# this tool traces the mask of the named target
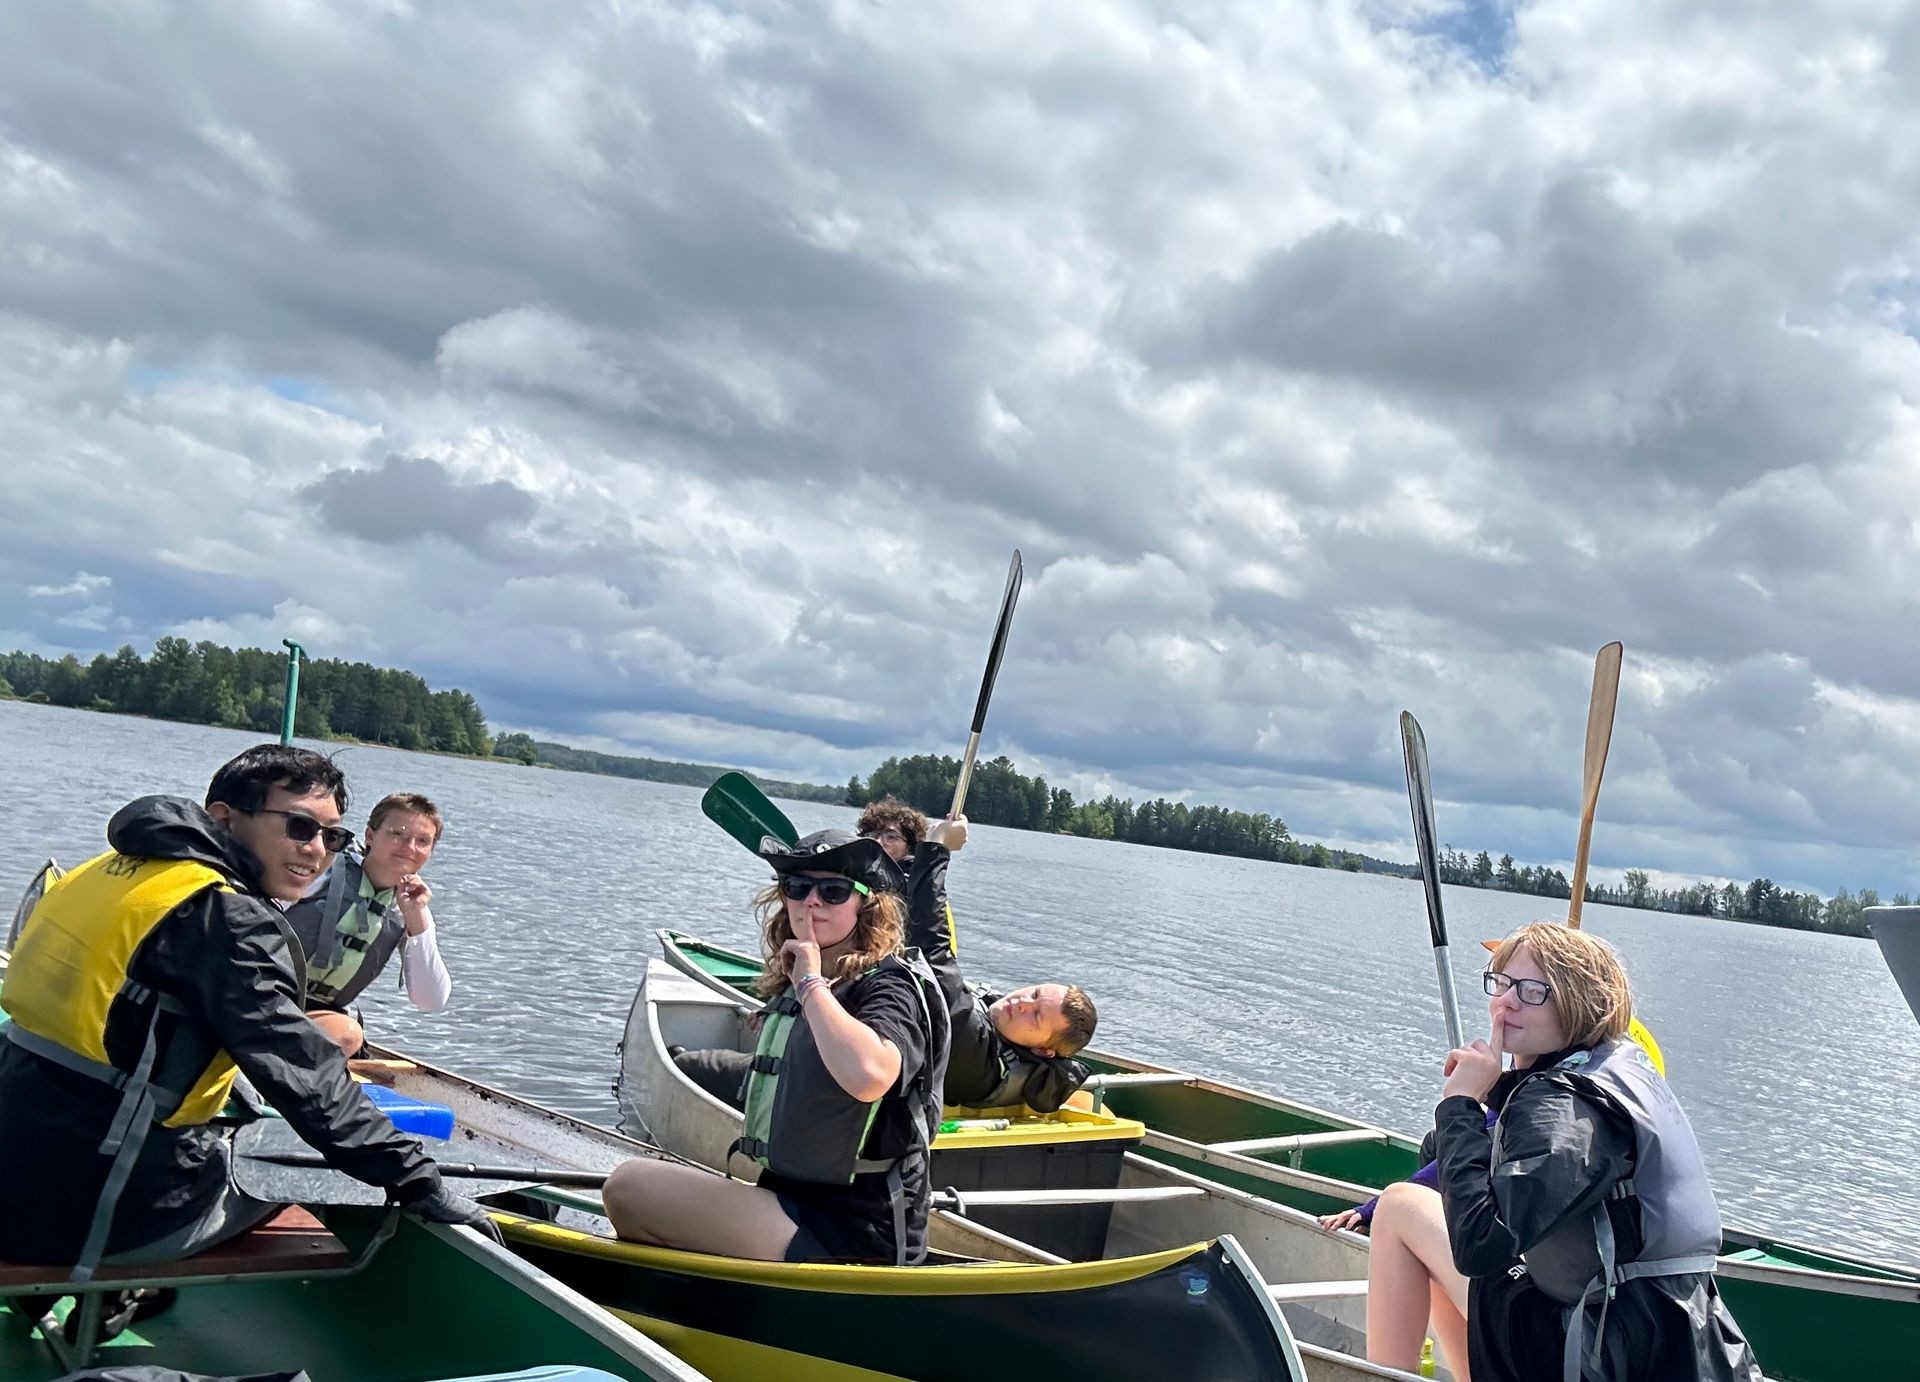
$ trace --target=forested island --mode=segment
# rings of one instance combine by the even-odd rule
[[[305,659],[302,666],[295,730],[303,738],[356,740],[405,749],[492,758],[535,766],[705,787],[725,768],[582,750],[515,732],[492,737],[480,705],[464,690],[433,690],[414,672],[330,659]],[[284,695],[286,654],[166,637],[143,659],[130,645],[83,662],[73,654],[55,660],[22,651],[0,654],[0,697],[277,734]],[[1294,838],[1280,815],[1158,799],[1139,803],[1112,795],[1083,801],[1039,776],[1026,776],[1005,756],[975,763],[967,806],[969,818],[980,823],[1300,865],[1418,877],[1419,868]],[[1646,871],[1628,870],[1620,887],[1589,883],[1587,901],[1865,937],[1862,909],[1882,901],[1874,889],[1829,897],[1780,889],[1769,879],[1655,889]],[[949,756],[890,757],[867,778],[832,787],[749,775],[772,797],[858,805],[893,794],[936,816],[950,805],[960,763]],[[1438,864],[1443,882],[1561,899],[1571,898],[1571,884],[1562,871],[1447,848]],[[1903,892],[1889,901],[1909,905]]]

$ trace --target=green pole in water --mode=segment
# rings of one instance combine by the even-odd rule
[[[289,745],[293,738],[299,679],[299,663],[304,651],[302,645],[290,639],[283,639],[284,646],[288,649],[287,676],[280,741],[282,745]]]

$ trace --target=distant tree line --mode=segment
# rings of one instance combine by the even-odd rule
[[[21,651],[0,654],[0,694],[63,706],[111,711],[278,734],[283,714],[286,654],[163,637],[145,660],[129,645],[82,663],[71,653],[55,661]],[[414,673],[328,659],[312,659],[302,664],[295,733],[310,738],[346,737],[403,748],[485,756],[493,747],[482,711],[471,695],[459,690],[434,692]]]
[[[1862,913],[1865,907],[1882,905],[1877,890],[1865,889],[1856,896],[1843,889],[1825,901],[1816,894],[1781,890],[1771,879],[1757,878],[1747,884],[1699,882],[1668,889],[1655,888],[1646,870],[1626,870],[1619,888],[1592,882],[1585,887],[1585,901],[1688,915],[1707,916],[1779,927],[1863,937],[1869,935]],[[1485,849],[1473,856],[1450,847],[1442,851],[1436,867],[1442,882],[1570,900],[1571,883],[1559,869],[1517,866],[1509,853],[1495,862]],[[1904,893],[1893,896],[1891,905],[1910,906],[1910,898]]]
[[[1069,789],[1049,786],[1044,776],[1029,777],[1019,772],[1007,757],[975,763],[966,806],[969,819],[980,823],[1257,859],[1360,871],[1364,866],[1363,856],[1292,838],[1282,818],[1266,813],[1249,813],[1208,805],[1194,807],[1162,798],[1140,803],[1112,796],[1077,803]],[[958,759],[920,754],[907,758],[889,758],[864,782],[855,775],[845,788],[845,801],[854,807],[889,794],[934,817],[950,809],[960,767]]]
[[[705,788],[728,769],[716,766],[601,753],[545,741],[538,741],[524,732],[499,735],[494,742],[494,756],[532,765]],[[767,795],[792,799],[839,803],[844,791],[837,787],[786,781],[748,774]]]
[[[332,659],[309,659],[302,666],[295,733],[313,739],[345,737],[407,749],[500,758],[547,767],[704,787],[726,770],[717,767],[599,753],[512,733],[493,738],[475,698],[462,690],[432,691],[416,673]],[[72,653],[54,661],[22,650],[0,654],[0,697],[277,733],[284,699],[285,654],[165,637],[144,660],[130,645],[83,663]],[[1158,799],[1139,803],[1112,795],[1081,801],[1037,775],[1028,778],[1003,756],[975,764],[967,806],[969,819],[987,824],[1311,866],[1418,877],[1418,868],[1294,838],[1280,816]],[[1656,890],[1647,871],[1627,870],[1619,887],[1589,883],[1587,901],[1864,937],[1863,909],[1882,903],[1877,890],[1839,891],[1831,899],[1782,889],[1765,877],[1745,884],[1700,882]],[[864,783],[856,774],[843,788],[754,777],[768,795],[859,806],[884,795],[895,795],[933,816],[949,808],[961,765],[951,756],[889,757]],[[1564,899],[1571,898],[1571,883],[1562,871],[1446,848],[1437,863],[1445,883]],[[1891,904],[1911,905],[1903,892]]]

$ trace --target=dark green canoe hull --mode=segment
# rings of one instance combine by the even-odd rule
[[[1184,1382],[1305,1382],[1294,1347],[1259,1281],[1230,1247],[1218,1242],[1137,1259],[1053,1267],[979,1263],[917,1268],[848,1268],[749,1263],[588,1239],[543,1224],[508,1231],[517,1253],[672,1347],[718,1382],[755,1382],[774,1376],[818,1382],[887,1379],[909,1382],[978,1382],[983,1377],[1016,1375],[1056,1382],[1109,1382],[1116,1378],[1176,1378]]]
[[[364,1270],[354,1276],[194,1286],[182,1290],[174,1307],[135,1326],[101,1348],[98,1366],[156,1365],[219,1377],[305,1369],[316,1382],[419,1382],[562,1364],[596,1367],[631,1382],[650,1382],[673,1375],[639,1361],[615,1339],[596,1338],[592,1319],[567,1319],[550,1302],[525,1288],[532,1275],[508,1257],[504,1269],[481,1250],[470,1254],[431,1230],[403,1219],[398,1232]],[[66,1372],[12,1309],[0,1309],[0,1382],[49,1382]],[[335,1230],[351,1244],[371,1233],[373,1225],[365,1210],[349,1213],[358,1222]],[[584,1310],[632,1340],[632,1333],[587,1306]]]

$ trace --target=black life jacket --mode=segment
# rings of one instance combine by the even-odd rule
[[[346,1008],[371,984],[406,938],[405,923],[394,903],[393,889],[377,890],[365,876],[362,859],[342,853],[329,871],[325,884],[289,906],[286,913],[308,962],[307,1005]]]
[[[1023,1105],[1042,1113],[1058,1110],[1086,1082],[1091,1072],[1085,1064],[1072,1058],[1042,1056],[1003,1038],[991,1020],[990,1006],[999,996],[986,988],[968,984],[973,1010],[962,1014],[955,1028],[952,1057],[945,1086],[947,1103],[970,1108],[997,1108]]]
[[[882,1101],[861,1102],[845,1092],[827,1068],[815,1042],[802,1005],[789,988],[763,1005],[760,1036],[747,1080],[744,1132],[728,1152],[740,1151],[766,1169],[789,1179],[827,1185],[847,1185],[859,1174],[886,1173],[892,1204],[897,1264],[905,1265],[907,1204],[900,1167],[909,1160],[926,1157],[939,1125],[949,1034],[948,1016],[935,976],[917,949],[882,960],[869,974],[888,967],[902,968],[914,978],[927,1041],[926,1056],[904,1092],[910,1104],[910,1145],[894,1156],[868,1156],[869,1142]]]

